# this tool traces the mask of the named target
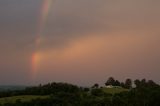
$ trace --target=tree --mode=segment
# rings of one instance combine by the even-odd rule
[[[99,88],[99,84],[95,83],[92,88]]]
[[[120,86],[121,85],[119,81],[117,80],[116,80],[114,85],[116,86]]]
[[[124,82],[121,82],[120,85],[121,87],[125,88],[125,86]]]
[[[106,83],[105,84],[106,86],[111,85],[113,85],[114,87],[115,83],[115,79],[113,77],[109,77]]]
[[[125,88],[129,89],[132,88],[132,80],[128,78],[127,80],[126,78],[125,84]]]
[[[142,79],[141,82],[141,87],[146,87],[147,86],[147,82],[146,79]]]
[[[158,83],[157,85],[153,80],[148,80],[147,85],[147,87],[158,87]]]
[[[101,89],[92,89],[91,92],[92,95],[97,96],[103,96],[104,94],[103,90]]]
[[[141,81],[138,79],[137,78],[134,82],[134,84],[135,84],[137,88],[139,88],[141,84]]]
[[[88,92],[90,89],[86,87],[86,88],[83,89],[84,92]]]

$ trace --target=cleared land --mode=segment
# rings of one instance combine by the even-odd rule
[[[102,88],[102,89],[105,93],[114,94],[123,92],[128,91],[130,90],[123,88]]]
[[[28,95],[24,95],[22,96],[16,96],[10,97],[0,98],[0,104],[9,103],[14,103],[19,100],[23,102],[27,102],[32,100],[35,99],[44,99],[50,97],[48,96],[42,96]]]
[[[27,102],[32,100],[35,99],[45,99],[49,97],[50,96],[43,96],[29,95],[24,95],[22,96],[14,96],[10,97],[0,98],[0,104],[9,103],[14,103],[19,100],[23,102]],[[102,89],[105,93],[114,94],[126,91],[130,91],[128,89],[120,88],[102,88]]]

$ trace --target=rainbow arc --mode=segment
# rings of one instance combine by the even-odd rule
[[[40,14],[40,16],[38,20],[39,20],[38,23],[37,27],[37,31],[35,41],[35,51],[33,53],[31,59],[32,57],[31,61],[32,59],[31,65],[32,63],[31,68],[32,66],[31,72],[32,70],[32,75],[34,78],[36,74],[38,69],[38,65],[40,60],[39,45],[40,46],[44,36],[43,34],[45,27],[45,26],[48,16],[51,5],[53,1],[54,0],[43,0],[42,3]]]

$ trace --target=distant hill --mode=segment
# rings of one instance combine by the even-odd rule
[[[0,86],[1,90],[14,90],[12,91],[0,92],[0,106],[160,106],[160,100],[159,102],[160,94],[160,86],[152,81],[152,80],[147,81],[143,80],[135,80],[136,87],[128,89],[124,87],[119,86],[105,87],[100,87],[96,84],[92,87],[87,88],[79,87],[76,85],[60,82],[54,82],[43,85],[33,86],[27,87],[24,91],[25,86]],[[13,91],[15,90],[22,90],[20,91]]]
[[[17,90],[23,90],[27,87],[25,86],[20,86],[16,85],[18,86],[14,85],[0,85],[0,91],[8,91],[8,90],[12,91]]]

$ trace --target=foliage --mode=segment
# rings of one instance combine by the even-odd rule
[[[132,80],[128,78],[129,79],[126,79],[124,87],[128,89],[131,89],[132,87]]]
[[[39,98],[40,99],[45,99],[49,97],[47,96],[43,96],[29,95],[25,95],[21,96],[16,96],[8,97],[0,98],[0,103],[2,104],[9,103],[7,102],[12,103],[16,103],[16,101],[27,102],[27,101],[31,101],[31,100]]]
[[[0,101],[0,106],[160,106],[160,100],[159,102],[160,94],[160,86],[151,80],[146,81],[145,79],[139,80],[138,79],[134,81],[136,88],[130,88],[131,86],[131,79],[127,79],[125,83],[123,81],[124,86],[128,85],[127,87],[131,89],[126,89],[121,86],[122,87],[113,88],[97,87],[100,85],[96,84],[95,83],[94,87],[88,88],[78,87],[74,85],[65,83],[54,83],[56,82],[45,84],[47,85],[40,85],[36,87],[31,87],[21,91],[15,91],[1,92],[0,95],[1,96]],[[119,80],[116,81],[115,79],[115,83]],[[6,97],[9,96],[11,97]]]

